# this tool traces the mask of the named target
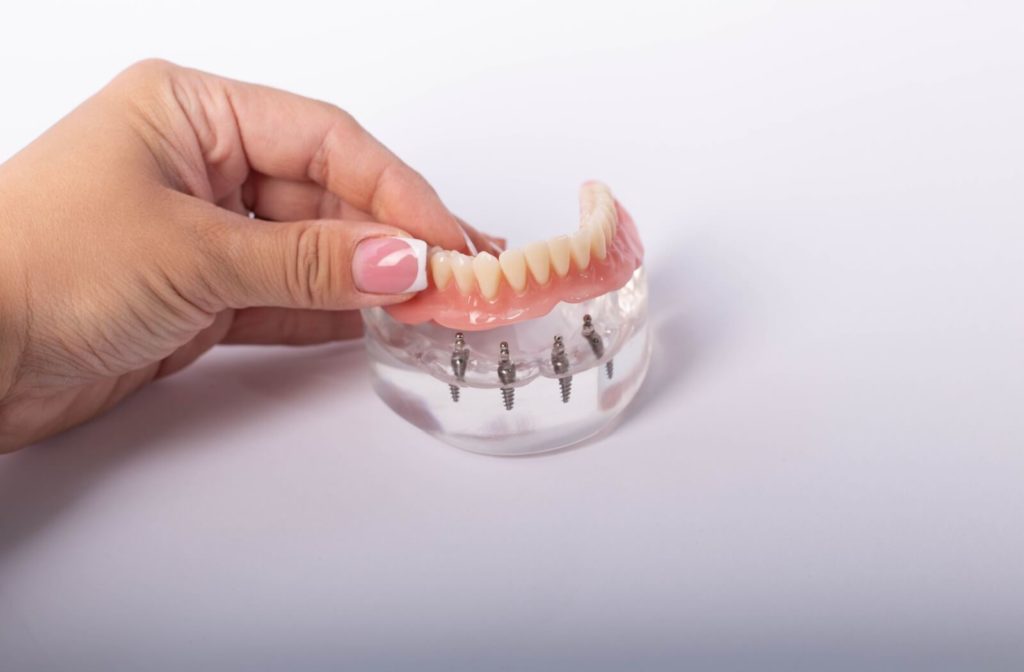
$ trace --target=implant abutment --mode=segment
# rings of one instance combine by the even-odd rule
[[[451,357],[451,367],[454,377],[459,381],[464,381],[469,356],[469,352],[466,346],[463,332],[457,332],[455,335],[454,345]],[[450,391],[453,402],[458,402],[460,397],[460,386],[456,384],[449,384]]]
[[[514,400],[515,390],[513,386],[516,378],[516,370],[515,363],[511,361],[508,343],[504,341],[500,343],[499,356],[499,363],[497,369],[499,380],[502,386],[501,390],[503,402],[505,409],[511,411],[514,404]]]
[[[583,324],[581,332],[584,337],[588,342],[595,357],[599,360],[603,357],[605,352],[603,339],[594,327],[591,315],[587,314],[583,316]],[[613,362],[610,358],[605,365],[606,378],[611,379],[613,375]]]
[[[558,379],[562,399],[563,403],[568,403],[571,394],[572,376],[568,375],[569,371],[569,361],[566,353],[563,340],[561,336],[555,336],[552,348],[551,362],[554,372]]]

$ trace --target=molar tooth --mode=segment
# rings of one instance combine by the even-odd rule
[[[494,299],[497,295],[501,277],[501,269],[498,260],[491,254],[487,252],[480,252],[473,260],[473,270],[482,295],[489,300]]]
[[[571,255],[579,270],[585,270],[589,265],[590,259],[591,239],[591,235],[588,228],[581,228],[570,236],[570,247]]]
[[[549,240],[547,244],[550,257],[551,265],[559,277],[565,277],[569,271],[570,263],[570,241],[568,236],[562,235]]]
[[[518,249],[513,249],[502,252],[499,257],[499,263],[506,279],[515,292],[519,293],[525,289],[527,280],[526,259],[523,251]]]
[[[451,252],[450,257],[452,270],[459,292],[464,295],[468,295],[474,291],[476,282],[474,276],[472,258],[457,252]]]
[[[534,278],[539,285],[543,285],[548,282],[550,275],[550,261],[547,244],[544,242],[535,242],[526,246],[525,251],[526,262]]]
[[[435,286],[442,291],[447,287],[451,280],[452,276],[452,266],[447,252],[439,250],[431,254],[429,259],[431,271]]]
[[[599,260],[605,260],[607,253],[607,243],[605,229],[600,219],[592,219],[590,227],[592,252],[595,257]]]

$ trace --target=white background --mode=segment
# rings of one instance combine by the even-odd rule
[[[370,391],[362,347],[221,349],[85,427],[0,461],[0,670],[190,670],[1005,669],[1024,665],[1024,170],[1024,13],[988,2],[382,3],[105,2],[69,7],[39,1],[4,8],[0,24],[1,158],[7,158],[129,63],[150,55],[340,103],[433,182],[452,208],[478,226],[521,242],[574,227],[578,182],[605,179],[633,212],[647,245],[657,343],[650,378],[614,435],[582,448],[539,458],[501,459],[462,454],[400,422]]]

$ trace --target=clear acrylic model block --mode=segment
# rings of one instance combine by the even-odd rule
[[[652,348],[647,315],[647,287],[644,269],[641,265],[621,288],[579,303],[560,303],[545,316],[486,330],[458,332],[429,321],[414,325],[397,321],[381,308],[363,310],[367,345],[375,390],[384,402],[413,425],[458,448],[491,455],[525,455],[570,447],[607,430],[633,398],[646,375]],[[508,359],[502,362],[502,343],[507,344]],[[509,380],[510,362],[514,367],[514,380]],[[591,329],[584,328],[586,315]],[[560,336],[561,347],[554,342]]]

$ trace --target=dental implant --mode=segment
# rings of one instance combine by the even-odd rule
[[[554,372],[558,377],[561,395],[563,403],[568,403],[571,394],[572,376],[568,375],[569,369],[569,361],[565,349],[562,337],[555,335],[552,350],[551,361]]]
[[[456,332],[453,349],[451,357],[451,365],[452,373],[458,381],[464,381],[469,356],[469,352],[466,346],[463,332]],[[460,398],[460,386],[455,384],[449,384],[452,401],[457,403]]]
[[[513,386],[516,376],[516,368],[510,357],[508,343],[504,341],[500,343],[499,363],[497,369],[498,376],[502,386],[501,390],[504,406],[506,410],[511,411],[513,407],[515,390]]]
[[[604,356],[604,344],[601,336],[597,332],[593,325],[591,315],[585,314],[583,318],[582,334],[589,344],[596,358],[599,359]],[[613,362],[611,359],[605,363],[606,374],[608,379],[611,379],[613,375]]]

